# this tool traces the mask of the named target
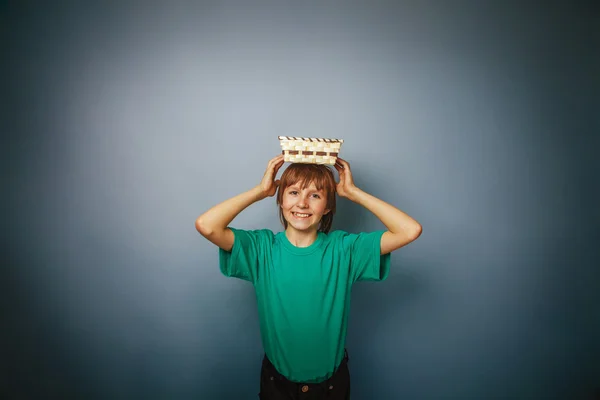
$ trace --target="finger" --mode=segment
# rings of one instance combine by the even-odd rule
[[[283,154],[279,154],[279,155],[273,158],[269,161],[269,164],[278,162],[284,158],[284,155]]]
[[[273,169],[279,168],[276,166],[280,166],[283,165],[284,161],[283,159],[279,159],[279,157],[276,157],[269,162],[268,168]]]
[[[342,162],[342,168],[349,173],[351,173],[351,169],[349,164],[345,161],[344,160],[340,161]]]

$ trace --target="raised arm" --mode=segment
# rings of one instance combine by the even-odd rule
[[[421,225],[411,217],[397,208],[370,194],[363,191],[354,185],[352,175],[349,164],[345,160],[338,158],[335,166],[341,179],[337,185],[337,194],[363,206],[375,215],[386,227],[389,230],[383,234],[381,240],[381,255],[386,254],[391,252],[410,243],[418,238],[422,231]]]
[[[259,185],[251,189],[214,206],[196,219],[195,224],[197,231],[214,244],[226,251],[231,251],[234,241],[234,234],[228,227],[231,222],[239,213],[252,204],[267,197],[272,197],[276,192],[279,182],[275,180],[277,172],[284,162],[283,155],[280,155],[270,160],[262,180]]]

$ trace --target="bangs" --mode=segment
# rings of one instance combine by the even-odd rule
[[[295,185],[299,185],[301,190],[307,188],[311,183],[315,184],[317,190],[323,190],[327,192],[333,191],[334,187],[331,183],[331,177],[332,171],[326,166],[322,165],[322,166],[310,164],[291,164],[285,172],[284,176],[282,176],[281,185],[284,188]]]

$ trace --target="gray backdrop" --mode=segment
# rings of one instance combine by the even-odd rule
[[[269,159],[279,153],[278,135],[345,138],[341,155],[351,163],[358,186],[408,212],[424,226],[419,240],[392,255],[392,272],[385,283],[363,283],[355,286],[348,339],[354,399],[576,399],[590,395],[600,383],[598,232],[600,219],[596,157],[598,146],[598,13],[590,2],[548,3],[538,8],[523,2],[361,2],[127,2],[92,5],[22,2],[1,6],[3,120],[3,274],[1,386],[15,398],[156,399],[256,399],[262,352],[252,285],[220,275],[217,249],[194,230],[195,218],[214,204],[257,185]],[[383,228],[369,212],[342,199],[333,227],[355,232]],[[274,198],[253,205],[233,222],[235,227],[280,229]]]

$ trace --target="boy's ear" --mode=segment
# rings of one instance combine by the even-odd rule
[[[324,213],[323,214],[323,215],[327,215],[331,210],[329,209],[325,209]]]

